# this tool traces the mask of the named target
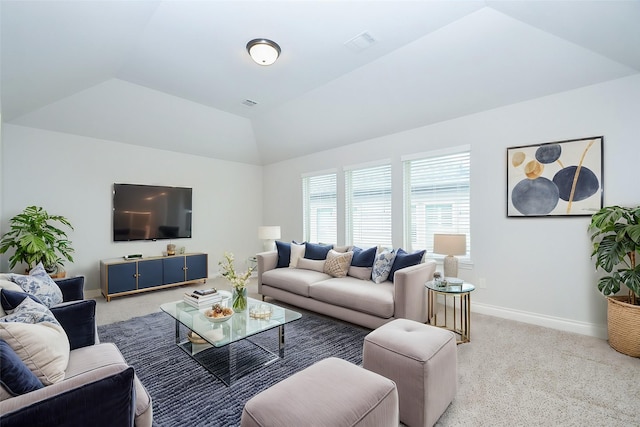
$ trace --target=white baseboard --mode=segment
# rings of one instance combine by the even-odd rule
[[[606,325],[601,325],[590,323],[577,321],[534,313],[494,306],[481,303],[474,302],[471,306],[471,310],[480,314],[484,314],[502,318],[550,328],[594,337],[602,339],[608,338]]]

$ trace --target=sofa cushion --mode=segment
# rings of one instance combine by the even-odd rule
[[[346,277],[351,261],[353,254],[352,252],[340,253],[333,250],[330,250],[327,255],[324,267],[324,272],[334,277]]]
[[[315,283],[309,287],[309,296],[316,300],[370,314],[383,318],[389,318],[393,316],[394,312],[394,291],[392,282],[385,282],[378,285],[374,285],[369,281],[365,281],[349,277],[333,278]]]
[[[8,393],[14,396],[24,394],[43,387],[43,385],[40,381],[29,369],[11,347],[8,343],[0,339],[0,383]]]
[[[410,254],[400,248],[396,253],[396,256],[393,263],[388,279],[393,282],[395,272],[400,269],[411,266],[416,265],[421,263],[423,258],[426,251],[422,250],[416,251]]]
[[[70,354],[68,367],[66,373],[66,379],[70,379],[82,374],[93,372],[97,372],[105,366],[127,364],[121,353],[115,344],[111,343],[102,343],[96,345],[80,348],[73,351]],[[136,414],[139,415],[147,411],[151,403],[151,399],[143,385],[136,376],[134,382],[136,393]]]
[[[314,260],[302,258],[298,262],[297,266],[301,269],[311,270],[319,272],[324,272],[325,260]]]
[[[280,241],[276,241],[276,247],[278,255],[278,260],[276,268],[282,268],[289,267],[290,263],[291,253],[291,245],[288,243]]]
[[[376,257],[373,267],[372,274],[372,279],[375,283],[379,284],[387,280],[393,264],[396,255],[394,250],[383,249]]]
[[[299,269],[273,269],[262,273],[262,284],[294,293],[302,296],[309,297],[309,286],[314,283],[331,278],[329,275],[322,272],[298,268]],[[302,258],[300,261],[304,261]]]
[[[372,276],[372,267],[359,267],[351,265],[349,268],[347,275],[361,280],[370,280]]]
[[[358,247],[353,247],[353,256],[351,264],[352,266],[361,267],[372,267],[375,260],[377,249],[376,247],[372,247],[367,249],[363,249]]]
[[[304,258],[316,260],[325,260],[330,249],[332,249],[333,245],[316,244],[312,243],[306,243],[306,246]]]

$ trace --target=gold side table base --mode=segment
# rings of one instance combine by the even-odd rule
[[[470,295],[471,291],[455,293],[448,292],[444,289],[441,291],[428,288],[428,322],[430,325],[440,327],[451,331],[458,335],[457,344],[466,343],[470,342],[470,306],[471,302]],[[442,305],[444,313],[438,313],[438,297],[442,297]],[[439,322],[443,316],[444,322]],[[451,304],[447,303],[451,300]]]

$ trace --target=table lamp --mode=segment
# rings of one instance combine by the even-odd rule
[[[275,244],[275,240],[281,238],[281,233],[280,226],[260,226],[258,231],[258,235],[259,239],[263,240],[263,251],[272,251],[276,249]]]
[[[434,253],[446,255],[443,262],[444,268],[444,276],[447,277],[457,278],[458,270],[458,260],[454,255],[462,255],[466,254],[466,234],[434,234]]]

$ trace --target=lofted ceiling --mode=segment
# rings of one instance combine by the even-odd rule
[[[246,163],[267,164],[482,111],[640,73],[640,1],[450,1],[218,1],[212,0],[128,1],[124,0],[26,1],[1,0],[0,103],[2,122]],[[250,39],[265,37],[278,42],[283,52],[275,64],[264,68],[251,61],[244,47]],[[374,41],[367,47],[347,42],[363,34]],[[245,105],[246,99],[257,103],[253,106]]]

